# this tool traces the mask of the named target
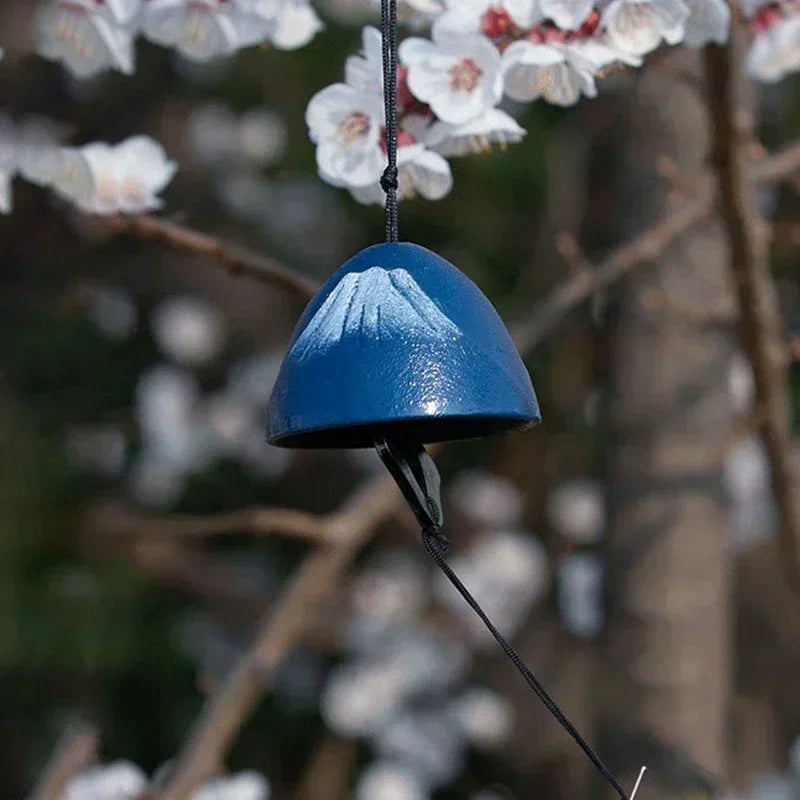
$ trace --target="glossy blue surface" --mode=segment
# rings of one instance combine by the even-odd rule
[[[538,404],[528,374],[500,317],[476,285],[446,260],[420,246],[408,243],[385,243],[362,250],[334,273],[305,309],[294,332],[268,407],[267,439],[273,444],[288,447],[371,447],[378,435],[400,435],[420,443],[470,438],[528,427],[540,420]]]

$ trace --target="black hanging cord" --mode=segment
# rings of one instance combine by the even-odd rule
[[[398,59],[397,22],[397,0],[381,0],[382,53],[385,119],[385,135],[388,164],[380,180],[380,184],[386,195],[386,242],[398,242],[398,201],[397,197],[398,181],[397,156],[397,63]]]
[[[627,795],[613,774],[575,727],[511,645],[493,624],[476,600],[454,572],[446,560],[447,540],[441,531],[433,527],[423,528],[422,536],[425,547],[442,572],[478,616],[526,681],[529,686],[545,706],[583,751],[618,794],[622,800],[629,800]]]

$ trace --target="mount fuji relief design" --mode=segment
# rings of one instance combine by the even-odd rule
[[[461,337],[461,331],[434,303],[406,270],[400,268],[389,270],[376,266],[363,272],[346,274],[315,313],[296,341],[294,348],[300,359],[323,352],[348,337],[354,336],[366,340],[374,340],[386,337],[412,337],[435,341],[454,340]]]

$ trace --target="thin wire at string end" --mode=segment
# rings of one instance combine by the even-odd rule
[[[387,157],[387,166],[380,180],[380,185],[386,195],[385,215],[386,242],[398,242],[398,201],[397,197],[398,181],[397,154],[397,63],[398,59],[397,22],[397,0],[381,0],[381,22],[384,106],[385,112],[385,133]]]
[[[642,766],[639,775],[629,799],[630,800],[635,800],[636,794],[637,794],[647,768],[646,766]]]

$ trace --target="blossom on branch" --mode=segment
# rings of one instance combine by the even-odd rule
[[[565,31],[571,31],[579,28],[591,13],[595,4],[593,0],[540,0],[542,15],[550,19],[560,28]]]
[[[366,94],[349,85],[340,83],[332,85],[320,91],[311,100],[305,113],[311,139],[317,146],[317,162],[320,173],[324,179],[336,186],[366,187],[378,181],[386,165],[386,158],[381,146],[383,123],[383,108],[379,96]]]
[[[531,0],[460,0],[452,5],[433,23],[434,37],[449,36],[461,36],[473,34],[482,34],[492,39],[511,34],[515,31],[526,29],[541,19],[538,2]]]
[[[518,41],[511,44],[503,54],[503,72],[506,94],[511,98],[520,102],[527,102],[541,98],[556,105],[569,106],[575,104],[581,96],[594,97],[597,93],[591,65],[582,59],[576,58],[574,52],[563,43],[538,44],[528,41]]]
[[[682,0],[611,0],[602,13],[601,22],[610,43],[619,50],[635,56],[642,56],[657,48],[662,39],[670,44],[676,44],[684,38],[686,21],[689,17],[689,9]]]
[[[684,44],[690,47],[698,48],[710,43],[722,44],[728,39],[730,31],[731,13],[727,0],[684,0],[689,8],[689,14],[685,26]]]
[[[189,60],[204,62],[231,55],[240,49],[269,41],[280,49],[293,49],[305,45],[321,28],[320,20],[307,0],[144,0],[141,24],[141,31],[145,37],[159,44],[175,48]]]
[[[500,54],[489,40],[481,36],[451,37],[434,33],[434,41],[418,38],[407,39],[400,45],[399,58],[408,69],[408,87],[417,99],[428,104],[440,120],[453,124],[460,124],[473,119],[497,104],[502,96],[503,86]]]
[[[307,45],[324,26],[308,0],[278,0],[275,10],[271,18],[272,24],[269,35],[269,41],[275,47],[282,50],[294,50]]]
[[[507,113],[494,107],[476,118],[458,126],[451,125],[440,121],[433,123],[429,128],[423,140],[427,146],[444,156],[461,156],[486,150],[493,144],[498,144],[502,147],[519,142],[525,135],[525,130]]]
[[[772,3],[753,8],[753,14],[749,21],[754,37],[746,64],[747,73],[758,80],[769,83],[778,82],[787,75],[800,70],[800,3],[790,0],[784,6]]]
[[[239,49],[266,41],[272,26],[272,17],[258,11],[253,0],[145,0],[142,16],[141,27],[142,34],[155,43],[175,48],[188,59],[203,62],[230,55]],[[270,3],[269,11],[274,11],[278,3]]]
[[[363,56],[352,56],[346,61],[346,82],[329,86],[317,93],[310,101],[305,114],[311,140],[316,144],[317,165],[322,178],[335,186],[348,188],[357,201],[367,204],[383,204],[386,198],[379,181],[387,165],[381,62],[382,40],[380,32],[368,26],[362,36],[364,47]],[[431,121],[430,110],[412,95],[406,83],[406,70],[401,68],[398,75],[398,102],[401,119],[398,140],[398,198],[419,196],[432,200],[445,196],[452,188],[452,176],[449,165],[441,155],[427,148],[421,137]]]
[[[127,74],[133,74],[135,65],[134,38],[140,0],[49,0],[39,7],[36,16],[37,53],[50,60],[63,62],[77,77],[86,78],[111,69]]]
[[[75,149],[63,149],[63,172],[52,185],[55,190],[83,211],[100,215],[111,215],[121,213],[138,213],[162,208],[163,202],[158,195],[169,184],[177,170],[177,164],[168,159],[162,146],[147,136],[135,136],[117,145],[94,143]]]
[[[382,55],[382,37],[380,32],[372,26],[366,26],[362,32],[362,55],[349,56],[346,60],[345,67],[345,83],[363,93],[375,96],[380,96],[383,90]]]

